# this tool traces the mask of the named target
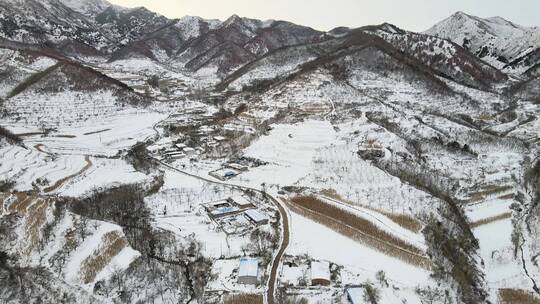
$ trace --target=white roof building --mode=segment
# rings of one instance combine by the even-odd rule
[[[183,152],[188,155],[194,155],[196,153],[196,149],[189,147],[185,147],[184,149],[183,147]]]
[[[329,285],[331,280],[330,275],[330,267],[329,262],[323,261],[312,261],[311,264],[311,277],[312,285]]]
[[[238,195],[236,196],[230,197],[230,201],[231,200],[237,205],[243,207],[251,206],[252,204],[252,202],[242,195]]]
[[[266,224],[268,221],[268,217],[267,215],[262,213],[257,210],[253,209],[251,209],[244,212],[244,214],[254,223],[258,225],[259,224]]]
[[[240,260],[238,275],[238,283],[243,284],[249,284],[253,285],[257,284],[259,271],[258,266],[258,259],[256,258],[243,257]]]
[[[353,304],[363,304],[365,303],[364,299],[363,301],[364,289],[360,287],[355,287],[351,288],[348,288],[347,291],[347,297],[350,303]]]

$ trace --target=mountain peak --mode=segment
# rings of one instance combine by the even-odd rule
[[[501,68],[518,58],[522,57],[531,51],[531,46],[540,46],[540,33],[537,29],[524,27],[511,22],[501,17],[482,18],[474,16],[461,12],[457,12],[448,18],[440,22],[425,32],[425,33],[443,38],[448,39],[464,47],[493,66]]]
[[[224,24],[228,24],[237,23],[242,21],[242,18],[236,14],[234,14],[229,17],[229,18],[224,21]]]
[[[462,11],[458,11],[456,12],[450,16],[452,17],[456,17],[460,18],[467,17],[471,17],[470,15]]]

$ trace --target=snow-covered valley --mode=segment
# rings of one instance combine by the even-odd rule
[[[536,52],[540,45],[537,28],[525,28],[499,18],[482,19],[459,12],[424,33],[408,32],[389,24],[348,29],[340,36],[281,21],[262,21],[235,16],[223,21],[188,16],[174,21],[147,10],[122,8],[101,0],[28,1],[26,20],[16,0],[0,3],[0,303],[338,303],[466,303],[540,303],[539,182],[540,95]],[[491,29],[482,35],[474,31],[478,26]]]

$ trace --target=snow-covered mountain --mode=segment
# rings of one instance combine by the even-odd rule
[[[538,62],[538,54],[534,60],[527,60],[527,56],[533,56],[535,52],[537,53],[540,46],[540,28],[536,27],[527,27],[515,24],[501,17],[494,17],[485,19],[469,15],[462,12],[457,12],[448,18],[435,25],[424,33],[436,36],[451,40],[456,43],[464,47],[480,58],[498,68],[504,68],[509,70],[518,69],[518,71],[523,71],[532,66]]]
[[[104,0],[0,0],[0,273],[0,303],[277,303],[349,303],[352,295],[375,293],[378,303],[538,303],[535,278],[539,277],[540,219],[540,163],[537,158],[540,133],[540,54],[537,32],[499,18],[483,19],[458,13],[424,33],[411,32],[388,23],[357,28],[338,27],[326,33],[285,21],[251,19],[234,15],[224,21],[188,16],[173,20],[146,9],[117,7]],[[243,275],[246,260],[258,273]],[[329,286],[317,288],[318,280]]]
[[[106,9],[112,5],[104,0],[61,0],[62,3],[75,11],[80,13],[89,17],[93,17],[98,14],[102,12]]]
[[[46,45],[59,49],[66,43],[75,44],[81,44],[94,49],[96,53],[100,50],[107,48],[110,44],[110,40],[102,33],[98,27],[83,15],[74,11],[57,0],[42,0],[38,1],[34,0],[10,0],[0,2],[0,37],[10,40],[29,44]]]
[[[377,27],[366,27],[365,31],[376,35],[382,38],[401,51],[413,57],[423,63],[429,66],[441,74],[456,81],[472,86],[483,86],[488,87],[493,83],[504,81],[506,77],[502,72],[480,60],[461,47],[444,39],[402,30],[391,24],[384,24]]]
[[[141,7],[128,9],[111,4],[104,0],[29,0],[25,1],[11,0],[0,3],[0,37],[13,41],[31,44],[46,45],[70,57],[101,56],[110,61],[133,58],[148,58],[162,63],[167,62],[178,68],[186,68],[195,72],[205,68],[218,70],[222,73],[226,73],[274,49],[289,45],[312,42],[318,39],[322,33],[313,29],[288,22],[271,20],[263,21],[241,17],[234,15],[224,21],[203,19],[198,17],[187,16],[180,19],[172,20]]]

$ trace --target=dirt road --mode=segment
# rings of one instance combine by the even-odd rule
[[[274,202],[278,208],[281,219],[282,225],[282,233],[281,244],[279,249],[273,260],[270,274],[267,285],[266,292],[266,303],[271,304],[275,304],[275,293],[277,281],[277,275],[281,259],[285,251],[289,244],[290,236],[289,225],[289,221],[287,213],[284,207],[279,201],[272,197],[270,197]]]
[[[65,182],[84,173],[86,171],[93,165],[91,161],[89,156],[85,156],[86,165],[80,170],[79,171],[75,173],[65,177],[57,181],[52,185],[43,189],[44,193],[49,193],[54,191],[61,187]]]

